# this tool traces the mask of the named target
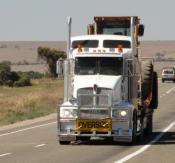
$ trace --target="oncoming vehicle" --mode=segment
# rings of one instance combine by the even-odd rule
[[[169,81],[171,81],[175,82],[175,68],[173,67],[164,67],[162,70],[162,82]]]
[[[149,134],[152,132],[153,124],[153,114],[158,105],[158,97],[157,74],[154,70],[154,63],[152,58],[141,58],[139,47],[140,42],[138,38],[143,35],[143,25],[140,24],[140,19],[137,17],[95,17],[94,20],[96,22],[88,26],[88,35],[76,36],[68,39],[67,58],[64,62],[64,102],[58,107],[58,131],[59,143],[65,145],[77,140],[86,141],[94,137],[106,139],[112,139],[113,141],[117,141],[135,143],[138,138],[143,138],[144,134]],[[71,31],[69,27],[69,32]]]

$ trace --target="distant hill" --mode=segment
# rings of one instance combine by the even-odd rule
[[[15,42],[0,42],[0,61],[9,60],[7,61],[16,62],[25,60],[29,62],[36,62],[37,60],[37,48],[40,46],[42,46],[56,49],[65,50],[66,48],[66,43],[64,42],[33,42],[23,41],[17,42],[13,41]]]
[[[0,62],[5,61],[9,61],[13,63],[25,62],[26,61],[29,63],[34,63],[38,62],[37,55],[37,48],[40,46],[63,50],[64,52],[66,49],[66,42],[62,41],[47,42],[43,41],[38,42],[30,41],[20,41],[2,42],[1,40],[0,45]],[[163,54],[165,58],[175,58],[175,41],[142,41],[140,46],[141,50],[141,56],[144,57],[153,57],[155,58],[157,53],[162,54]],[[46,65],[18,65],[14,65],[13,64],[12,69],[17,71],[21,70],[22,71],[27,71],[31,70],[43,72],[46,71]],[[164,65],[168,64],[174,65],[175,62],[170,63],[166,62],[167,63],[161,62],[163,63],[155,64],[159,66],[157,67],[156,67],[159,71]]]
[[[175,59],[175,41],[143,41],[142,43],[141,41],[141,46],[140,46],[142,50],[142,54],[144,57],[148,56],[146,57],[152,56],[150,57],[154,57],[156,53],[160,53],[165,54],[166,57],[174,57]]]
[[[59,50],[59,49],[65,51],[66,47],[66,42],[62,41],[56,42],[44,42],[22,41],[14,41],[10,42],[0,42],[0,62],[5,61],[10,61],[12,64],[12,70],[17,71],[32,71],[45,72],[47,69],[46,65],[42,64],[36,64],[38,65],[32,64],[39,62],[38,60],[37,51],[38,47],[42,46],[43,47],[47,47]],[[29,63],[26,65],[19,65],[22,63]],[[19,64],[17,65],[14,64]]]

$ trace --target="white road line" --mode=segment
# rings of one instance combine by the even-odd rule
[[[29,130],[42,127],[50,125],[57,123],[56,121],[54,122],[52,122],[44,124],[31,127],[26,128],[19,130],[14,131],[2,134],[0,136],[1,137],[14,134],[17,133]]]
[[[1,154],[0,157],[4,157],[5,156],[13,154],[11,153],[4,153],[6,154]]]
[[[166,92],[168,94],[175,89],[175,87],[173,87],[170,89]]]
[[[38,144],[40,145],[36,145],[35,148],[37,148],[45,146],[47,144]]]
[[[155,144],[163,135],[175,125],[175,121],[173,122],[166,128],[156,137],[155,138],[155,139],[150,142],[146,145],[145,145],[141,148],[133,153],[130,154],[119,160],[114,162],[115,163],[123,163],[140,154],[145,151],[149,148],[151,147],[151,145]]]

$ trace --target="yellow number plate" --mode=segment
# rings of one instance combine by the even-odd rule
[[[101,119],[97,120],[93,119],[77,119],[76,123],[76,127],[77,131],[93,131],[104,132],[111,131],[112,129],[112,121],[109,117],[108,119]]]

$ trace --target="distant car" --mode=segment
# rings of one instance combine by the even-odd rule
[[[166,67],[162,69],[162,82],[167,81],[171,81],[175,82],[175,68],[173,67]]]

